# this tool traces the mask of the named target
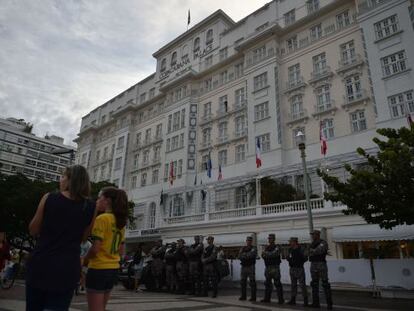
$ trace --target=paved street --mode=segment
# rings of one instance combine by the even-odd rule
[[[238,302],[238,290],[222,290],[221,294],[217,299],[193,297],[182,295],[173,295],[161,293],[151,293],[147,292],[135,293],[129,292],[118,286],[114,291],[111,299],[108,305],[108,310],[119,310],[124,311],[141,310],[145,311],[156,310],[168,310],[172,311],[179,310],[207,310],[222,311],[245,310],[257,311],[262,310],[313,310],[301,306],[291,307],[286,305],[280,306],[274,302],[269,305],[260,303]],[[414,304],[414,300],[394,299],[373,299],[366,293],[334,292],[334,310],[342,311],[371,310],[411,310]],[[24,285],[21,282],[10,291],[0,291],[0,311],[12,311],[24,310]],[[87,304],[84,295],[74,297],[72,304],[71,310],[87,310]],[[259,298],[263,294],[259,291]],[[325,306],[320,310],[326,310]]]

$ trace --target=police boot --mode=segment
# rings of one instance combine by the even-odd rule
[[[251,299],[250,297],[249,301],[254,302],[256,301],[256,295],[257,291],[256,284],[252,285],[251,286]]]
[[[266,303],[270,303],[271,301],[271,290],[270,290],[266,288],[265,291],[264,299],[261,300],[261,302]]]
[[[314,308],[320,308],[319,293],[319,288],[314,286],[312,286],[312,304],[308,306]]]
[[[332,296],[330,284],[325,284],[327,285],[323,286],[326,299],[327,307],[328,310],[332,310],[333,307]]]
[[[304,297],[304,301],[303,305],[304,307],[308,307],[309,305],[308,301],[308,297],[306,297],[308,296]]]
[[[284,304],[283,289],[283,287],[278,287],[277,290],[278,300],[278,304]]]
[[[217,296],[218,291],[218,287],[217,284],[214,284],[213,287],[213,293],[212,298],[216,298]]]
[[[287,304],[290,305],[296,305],[296,297],[294,296],[293,295]]]
[[[239,300],[243,301],[246,300],[247,292],[247,284],[241,284],[241,297],[240,295]]]

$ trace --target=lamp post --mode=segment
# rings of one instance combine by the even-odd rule
[[[308,183],[309,183],[308,178],[306,160],[306,155],[305,151],[306,147],[304,142],[305,136],[301,131],[298,131],[298,132],[296,136],[296,141],[298,142],[298,146],[301,153],[302,164],[303,168],[304,179],[305,195],[307,211],[308,223],[310,234],[313,230],[313,223],[311,207],[310,202],[309,186]]]

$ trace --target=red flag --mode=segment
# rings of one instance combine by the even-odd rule
[[[320,122],[320,139],[321,149],[321,153],[324,157],[326,155],[327,151],[327,141],[325,136],[323,130],[322,122]]]
[[[173,185],[174,177],[175,179],[174,174],[174,165],[172,160],[170,163],[170,172],[169,176],[170,184]]]
[[[260,138],[257,138],[256,145],[256,167],[259,168],[260,168],[262,164],[261,156],[260,152],[261,154],[261,149]]]

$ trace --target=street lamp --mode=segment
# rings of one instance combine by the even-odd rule
[[[309,185],[306,162],[306,157],[305,148],[306,150],[305,141],[305,135],[300,131],[298,131],[296,135],[296,140],[298,144],[299,149],[301,153],[302,162],[304,178],[305,195],[307,211],[308,220],[308,224],[310,232],[311,234],[313,230],[313,223],[311,207],[310,202]]]

